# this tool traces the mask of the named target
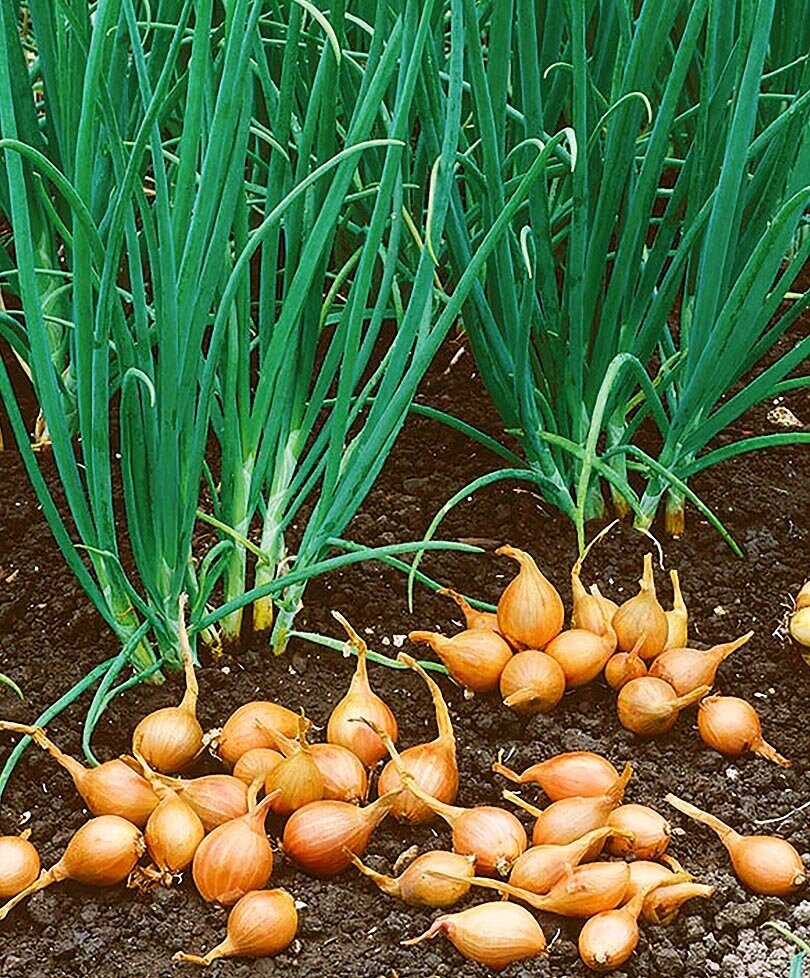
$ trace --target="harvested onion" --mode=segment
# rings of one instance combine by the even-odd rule
[[[258,779],[264,784],[271,771],[284,759],[284,755],[279,751],[272,748],[258,747],[246,751],[238,760],[233,768],[233,776],[249,785]]]
[[[611,656],[605,666],[604,672],[607,683],[613,690],[618,692],[625,684],[633,679],[640,678],[648,674],[647,666],[640,655],[640,649],[644,638],[638,640],[636,644],[630,652],[618,652]]]
[[[7,899],[16,895],[31,885],[38,877],[41,867],[40,859],[37,850],[29,840],[30,830],[26,830],[21,836],[0,836],[0,899]]]
[[[662,652],[668,638],[668,624],[666,615],[656,596],[653,572],[652,554],[647,553],[644,558],[644,569],[639,593],[622,604],[613,616],[612,624],[617,636],[618,650],[626,652],[630,652],[639,640],[643,639],[639,653],[644,660],[651,660]]]
[[[810,647],[810,581],[807,581],[800,590],[795,600],[794,610],[790,615],[788,628],[791,636],[798,644],[806,648]],[[808,653],[803,653],[805,660],[809,662]]]
[[[368,792],[368,780],[365,768],[360,760],[353,752],[338,744],[319,743],[311,745],[312,758],[320,770],[323,782],[323,799],[359,803],[365,800]]]
[[[611,837],[605,845],[610,854],[624,857],[631,856],[640,860],[651,860],[660,857],[668,847],[672,830],[670,823],[656,811],[644,805],[634,804],[623,804],[614,809],[608,816],[607,825],[624,830],[629,834]]]
[[[718,818],[668,793],[666,800],[676,809],[712,829],[729,852],[734,870],[740,882],[754,892],[764,895],[784,896],[792,894],[802,887],[806,880],[806,872],[799,853],[790,843],[779,837],[763,835],[743,836]]]
[[[488,629],[475,628],[462,631],[449,638],[438,633],[426,631],[410,631],[408,638],[415,643],[426,643],[433,649],[454,680],[467,690],[480,693],[487,693],[497,690],[501,674],[512,657],[512,650],[500,634]]]
[[[672,648],[659,655],[650,667],[650,675],[668,682],[678,695],[685,695],[701,685],[710,686],[714,684],[717,668],[733,652],[748,642],[754,633],[750,631],[734,641],[716,645],[710,649],[704,651],[686,648]]]
[[[681,590],[678,573],[674,568],[670,573],[673,590],[673,608],[665,612],[668,625],[667,639],[663,651],[673,648],[680,648],[685,647],[688,639],[688,614]]]
[[[451,588],[442,588],[437,593],[451,598],[459,607],[464,617],[467,629],[482,628],[498,631],[498,623],[497,614],[493,612],[483,611],[473,608],[464,596]]]
[[[737,756],[751,752],[785,767],[790,767],[792,762],[781,755],[763,739],[760,719],[753,706],[743,699],[737,697],[715,695],[702,699],[698,712],[698,727],[701,737],[706,745],[727,756]]]
[[[499,682],[500,692],[505,705],[519,715],[532,715],[549,712],[557,706],[565,692],[566,678],[562,668],[556,660],[544,652],[536,650],[525,650],[514,655],[507,662],[501,674]]]
[[[509,883],[514,886],[540,894],[547,893],[568,870],[586,860],[594,858],[609,837],[620,836],[632,837],[631,833],[608,825],[593,830],[565,845],[546,844],[528,848],[515,862],[509,876]]]
[[[673,883],[669,882],[652,890],[645,899],[642,911],[642,917],[646,922],[656,925],[667,925],[673,922],[678,915],[683,904],[692,899],[697,898],[709,899],[714,893],[716,889],[711,885],[690,881]]]
[[[216,752],[225,765],[232,768],[247,751],[256,748],[270,748],[272,744],[265,730],[270,728],[290,737],[297,736],[299,715],[291,710],[270,701],[252,701],[238,708],[227,720],[220,733],[216,743]]]
[[[504,766],[500,761],[492,766],[492,770],[519,784],[534,783],[539,785],[551,801],[580,796],[589,797],[598,797],[608,792],[619,779],[619,773],[610,761],[598,754],[586,751],[576,751],[560,754],[531,766],[519,774]]]
[[[491,902],[478,905],[450,915],[442,915],[434,921],[426,932],[418,937],[401,942],[406,945],[412,945],[444,933],[463,957],[498,971],[515,962],[546,953],[546,941],[539,924],[528,910],[512,903]]]
[[[303,716],[299,718],[298,740],[294,741],[270,729],[264,731],[275,740],[275,746],[284,755],[284,759],[270,771],[265,782],[265,790],[275,795],[270,809],[284,818],[305,805],[323,798],[324,790],[321,772],[312,755],[310,747],[306,739],[307,722]]]
[[[220,958],[233,957],[262,958],[274,956],[286,949],[293,942],[298,926],[298,915],[294,899],[285,889],[251,891],[241,898],[234,906],[229,915],[227,925],[227,935],[224,941],[203,956],[178,952],[173,956],[173,960],[205,966]]]
[[[620,722],[628,730],[640,736],[658,736],[665,733],[674,726],[681,711],[699,700],[711,691],[708,685],[701,686],[682,696],[678,696],[669,684],[661,679],[649,676],[631,680],[619,690],[617,701],[617,710]]]
[[[367,645],[343,616],[333,611],[333,616],[342,624],[349,638],[349,644],[355,649],[357,658],[356,669],[347,692],[331,713],[327,728],[327,740],[331,743],[341,745],[352,751],[366,767],[371,767],[386,756],[386,749],[379,737],[362,720],[370,720],[386,731],[395,743],[398,735],[397,723],[393,713],[386,703],[370,689],[367,668]]]
[[[438,735],[433,741],[410,747],[398,754],[388,735],[381,732],[381,737],[392,756],[380,775],[377,791],[382,794],[403,786],[396,766],[400,763],[413,777],[423,790],[438,801],[452,804],[456,799],[459,782],[455,737],[447,705],[437,684],[414,659],[401,652],[397,659],[418,673],[426,684],[431,696],[435,712]],[[430,821],[434,816],[433,810],[406,788],[395,799],[392,811],[393,816],[402,822],[419,823]]]
[[[571,618],[571,629],[585,629],[600,635],[604,634],[605,626],[610,624],[617,607],[614,603],[602,597],[595,584],[590,594],[581,582],[581,571],[584,560],[594,545],[615,525],[615,521],[603,529],[586,547],[573,566],[571,573],[571,581],[573,602]]]
[[[577,688],[587,684],[597,677],[611,657],[616,647],[615,633],[607,627],[602,633],[598,634],[586,629],[571,629],[562,632],[549,642],[545,649],[546,653],[557,661],[564,673],[567,688]]]
[[[497,614],[499,630],[516,648],[543,649],[562,629],[564,618],[564,609],[562,601],[557,591],[541,572],[533,558],[526,552],[510,546],[502,546],[495,553],[517,561],[520,569],[518,575],[507,586],[499,599]]]
[[[87,886],[101,887],[114,885],[123,882],[129,875],[145,851],[144,837],[138,828],[120,816],[105,815],[90,819],[75,832],[58,862],[48,870],[43,870],[36,880],[20,891],[0,909],[0,920],[4,919],[15,906],[30,895],[58,882],[72,880]]]
[[[362,862],[359,857],[349,853],[352,863],[383,892],[413,906],[446,907],[455,904],[467,894],[471,886],[464,878],[473,878],[475,857],[434,849],[419,856],[396,878],[376,872]],[[459,879],[453,880],[438,878],[434,875],[436,871],[447,873]]]
[[[202,821],[206,833],[248,812],[248,787],[245,782],[231,775],[213,774],[191,779],[160,777],[160,782],[179,792],[184,801],[192,808]]]

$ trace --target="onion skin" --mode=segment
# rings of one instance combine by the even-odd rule
[[[571,629],[562,632],[549,642],[545,649],[546,654],[555,659],[563,670],[567,688],[578,688],[594,680],[603,669],[615,650],[615,636],[612,631],[609,635],[601,636],[584,629]]]
[[[232,775],[249,786],[258,778],[264,783],[272,770],[283,760],[284,755],[280,751],[270,748],[261,747],[248,750],[239,758],[233,768]]]
[[[746,643],[754,633],[750,631],[734,641],[717,645],[706,651],[684,648],[675,648],[667,650],[657,657],[650,667],[650,675],[668,682],[678,695],[684,695],[703,685],[713,685],[718,667],[729,655]]]
[[[640,678],[648,675],[648,670],[644,660],[639,656],[637,648],[628,653],[620,652],[613,654],[605,665],[605,680],[612,689],[617,692],[632,679]]]
[[[365,808],[339,801],[317,801],[297,810],[286,823],[283,835],[283,849],[290,859],[310,875],[325,879],[338,875],[351,865],[351,856],[364,854],[373,830],[389,814],[399,790],[382,796]]]
[[[144,839],[140,830],[127,820],[115,815],[106,815],[92,818],[81,826],[71,838],[61,858],[51,869],[42,871],[35,881],[12,897],[0,910],[0,920],[4,919],[15,906],[32,894],[54,883],[69,879],[87,886],[102,887],[115,885],[124,881],[130,874],[145,851]]]
[[[640,588],[639,593],[622,604],[613,616],[612,626],[617,636],[617,646],[619,651],[628,652],[641,640],[639,653],[644,660],[653,659],[663,651],[668,635],[668,622],[664,611],[656,597],[651,553],[644,556],[644,570],[642,578],[639,582]]]
[[[298,741],[294,741],[271,730],[267,731],[278,739],[276,745],[285,758],[269,772],[265,784],[266,793],[275,795],[270,809],[284,818],[305,805],[323,799],[323,780],[320,769],[313,759],[310,747],[306,740],[306,720],[302,715],[299,719]]]
[[[502,546],[495,553],[517,561],[520,567],[519,573],[504,590],[499,600],[497,614],[499,632],[516,648],[542,649],[562,630],[564,619],[564,608],[559,593],[540,571],[534,559],[527,553],[510,546]]]
[[[26,836],[0,836],[0,899],[4,900],[15,896],[31,885],[39,875],[41,867],[40,858],[36,849]]]
[[[706,899],[711,898],[716,890],[713,886],[694,882],[680,882],[661,886],[655,889],[645,898],[641,917],[648,923],[659,926],[665,926],[671,924],[678,915],[683,904],[689,900],[700,897]]]
[[[545,761],[532,765],[519,775],[499,762],[493,765],[492,770],[519,784],[534,783],[539,785],[552,802],[560,799],[580,796],[589,797],[598,797],[607,793],[619,779],[619,773],[613,764],[601,755],[586,751],[576,751],[557,755]]]
[[[253,891],[245,895],[235,904],[228,917],[226,939],[203,957],[179,952],[173,956],[173,960],[205,966],[220,958],[232,957],[263,958],[275,956],[287,948],[292,942],[297,932],[298,916],[294,900],[288,892],[282,889]]]
[[[170,883],[172,877],[189,866],[199,845],[205,834],[202,822],[190,806],[175,792],[168,790],[166,794],[161,800],[149,819],[144,831],[144,836],[148,854],[156,866],[162,873],[164,882]]]
[[[805,648],[810,648],[810,605],[806,605],[798,608],[790,617],[789,624],[789,631],[791,636],[794,641]]]
[[[546,894],[565,875],[568,870],[597,855],[608,838],[624,832],[608,826],[603,826],[566,845],[543,845],[530,847],[515,861],[509,876],[510,885],[539,894]]]
[[[411,642],[429,644],[446,667],[453,679],[466,689],[479,693],[489,693],[498,688],[500,677],[506,665],[512,657],[512,650],[501,635],[491,630],[478,628],[465,630],[449,638],[438,633],[426,631],[411,631],[408,637]]]
[[[550,712],[558,705],[564,695],[566,683],[565,674],[557,661],[546,653],[536,650],[528,650],[517,653],[508,660],[501,674],[499,682],[500,693],[506,706],[519,715],[527,716]]]
[[[435,849],[419,856],[396,878],[379,873],[373,870],[352,854],[351,861],[360,872],[372,880],[381,891],[410,905],[434,908],[451,906],[468,894],[471,885],[466,881],[474,876],[474,857]],[[435,876],[436,872],[449,874],[456,879]]]
[[[252,701],[238,708],[228,719],[222,729],[217,744],[217,754],[227,767],[232,768],[246,751],[256,748],[271,748],[274,744],[266,731],[267,727],[290,737],[295,737],[298,730],[299,714],[275,703],[267,701]]]
[[[640,891],[656,886],[662,886],[671,884],[675,877],[675,870],[659,862],[638,859],[629,863],[630,877],[621,905],[627,904]]]
[[[706,745],[726,756],[738,756],[750,752],[785,767],[792,767],[792,762],[780,754],[763,739],[760,720],[753,706],[746,701],[737,697],[715,695],[701,700],[698,712],[698,728],[702,739]]]
[[[241,780],[231,775],[213,774],[191,779],[160,777],[161,782],[179,792],[184,801],[191,807],[201,820],[206,833],[210,832],[214,829],[246,814],[248,810],[248,786]]]
[[[323,799],[328,800],[336,800],[358,804],[366,799],[368,791],[368,779],[365,768],[359,758],[351,751],[339,744],[311,744],[312,757],[321,772],[323,783]]]
[[[670,823],[656,811],[644,805],[626,804],[616,808],[609,814],[607,824],[615,828],[624,830],[630,835],[610,837],[606,844],[606,849],[611,855],[624,857],[631,856],[640,860],[652,860],[661,856],[667,849],[670,841],[672,829]]]
[[[497,614],[493,612],[483,611],[473,608],[464,596],[451,588],[442,588],[437,593],[451,598],[458,605],[464,616],[466,629],[483,628],[498,632],[498,623]]]
[[[681,590],[678,573],[674,568],[670,573],[673,589],[673,609],[665,612],[668,625],[668,633],[664,651],[669,649],[686,647],[688,639],[688,614]]]
[[[201,897],[208,902],[217,902],[227,906],[235,903],[249,891],[262,889],[270,877],[273,867],[273,853],[264,831],[264,820],[274,796],[268,795],[251,811],[216,828],[202,840],[195,853],[192,866],[193,879]]]
[[[499,971],[511,964],[546,952],[546,941],[540,926],[530,912],[515,904],[503,902],[492,902],[475,906],[454,914],[438,917],[426,932],[418,937],[401,942],[406,945],[412,945],[444,933],[463,957]]]
[[[668,683],[656,677],[648,676],[632,680],[622,687],[617,697],[617,710],[620,722],[626,729],[640,736],[649,737],[662,735],[672,728],[677,721],[681,710],[698,701],[710,692],[710,686],[700,686],[689,693],[679,697]]]
[[[356,669],[347,692],[331,713],[327,728],[327,740],[351,750],[368,769],[386,756],[386,749],[379,737],[364,721],[370,721],[388,733],[395,743],[398,735],[397,722],[389,706],[370,689],[367,668],[367,646],[343,616],[333,611],[333,615],[342,624],[349,637],[349,644],[355,649],[357,657]]]
[[[740,881],[750,890],[761,895],[786,896],[798,891],[806,883],[806,871],[799,854],[790,843],[780,837],[760,835],[744,836],[716,817],[668,793],[666,800],[680,812],[709,827],[716,833],[729,853],[735,873]]]

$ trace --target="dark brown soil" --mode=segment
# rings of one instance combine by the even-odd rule
[[[754,628],[756,638],[721,667],[718,686],[755,702],[763,718],[766,737],[796,762],[789,771],[752,757],[729,762],[701,746],[691,711],[667,738],[642,743],[618,726],[610,693],[601,682],[567,696],[554,714],[525,721],[516,719],[493,697],[466,701],[448,680],[443,683],[456,725],[462,780],[459,804],[497,802],[504,783],[489,771],[500,747],[512,751],[518,768],[563,750],[590,748],[635,768],[627,799],[657,806],[676,826],[672,849],[688,868],[718,888],[711,903],[690,903],[672,927],[645,930],[638,952],[622,974],[646,978],[683,975],[787,978],[789,950],[764,922],[777,919],[808,939],[810,903],[804,894],[787,900],[751,896],[734,880],[725,851],[713,834],[668,810],[662,796],[671,790],[722,816],[744,832],[757,831],[757,820],[784,816],[808,800],[807,698],[810,673],[795,649],[776,634],[788,600],[807,576],[810,463],[807,450],[785,448],[723,464],[694,481],[696,490],[717,510],[746,551],[746,560],[736,560],[713,530],[692,511],[685,539],[665,542],[667,565],[679,569],[692,619],[690,632],[697,643],[713,643]],[[99,892],[64,883],[38,894],[0,925],[0,973],[6,978],[156,978],[184,973],[170,958],[179,949],[202,952],[222,940],[226,911],[203,904],[188,881],[146,897],[120,888]],[[115,643],[62,563],[15,454],[0,454],[0,566],[15,579],[0,579],[0,671],[12,676],[27,693],[24,705],[0,685],[0,716],[30,720],[98,662],[116,652]],[[210,968],[211,975],[294,975],[303,978],[478,978],[488,972],[463,960],[443,938],[406,949],[399,942],[422,932],[435,915],[391,901],[352,872],[328,884],[308,879],[279,856],[272,884],[287,887],[303,905],[298,941],[274,961],[221,961]],[[441,503],[461,485],[498,464],[490,455],[436,423],[414,417],[405,430],[376,487],[349,530],[353,539],[378,544],[418,538]],[[248,647],[235,660],[202,663],[200,713],[205,727],[218,726],[239,703],[261,696],[305,709],[321,728],[349,680],[353,664],[336,653],[295,641],[288,656],[275,661],[264,647]],[[418,626],[450,631],[458,625],[453,606],[419,588],[414,615],[408,615],[403,576],[384,567],[356,565],[310,586],[299,624],[304,629],[337,636],[330,609],[340,609],[378,650],[391,652],[402,634]],[[443,538],[475,538],[489,548],[506,541],[530,550],[568,599],[567,576],[576,549],[572,527],[524,485],[501,483],[481,492],[451,513],[440,532]],[[46,866],[55,861],[85,815],[70,781],[49,759],[31,750],[19,767],[0,807],[0,832],[29,826]],[[456,347],[449,345],[425,385],[425,400],[490,427],[484,396],[466,353],[450,368]],[[623,526],[589,557],[586,575],[619,601],[633,592],[649,541]],[[105,759],[126,750],[130,732],[143,713],[178,700],[181,678],[174,674],[164,686],[135,689],[111,706],[95,734],[96,752]],[[397,713],[403,746],[430,739],[435,733],[428,697],[418,678],[372,665],[372,682]],[[481,598],[495,599],[514,567],[491,555],[448,555],[426,557],[426,571]],[[505,976],[586,974],[576,955],[577,924],[543,914],[542,925],[552,945],[550,957],[512,966]],[[368,849],[369,863],[386,871],[408,845],[449,846],[449,832],[441,823],[411,831],[388,820],[379,828]],[[51,736],[76,755],[87,696],[51,724]],[[810,848],[809,808],[775,826],[805,854]],[[752,431],[770,430],[762,408],[745,424]],[[796,393],[785,402],[806,421],[808,408]],[[13,741],[0,744],[0,764]],[[659,573],[662,595],[670,598],[664,576]],[[488,898],[479,890],[464,905]]]

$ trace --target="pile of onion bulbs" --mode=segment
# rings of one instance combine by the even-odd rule
[[[664,813],[629,798],[637,790],[632,767],[585,750],[532,760],[522,772],[511,769],[499,754],[492,771],[512,783],[499,804],[458,804],[461,770],[452,719],[441,685],[412,656],[400,651],[398,663],[418,676],[435,718],[435,737],[402,747],[395,708],[372,688],[367,645],[345,618],[335,612],[357,661],[351,681],[323,727],[326,742],[314,742],[312,722],[303,711],[262,699],[240,705],[213,735],[205,736],[197,715],[198,685],[181,601],[178,630],[185,669],[185,691],[178,705],[154,710],[136,725],[127,754],[90,768],[64,751],[40,727],[0,720],[0,731],[27,736],[67,772],[92,817],[78,828],[57,860],[45,869],[29,834],[0,838],[0,922],[31,894],[67,879],[95,888],[125,884],[136,891],[192,884],[203,900],[231,908],[222,942],[202,953],[178,948],[175,959],[203,967],[222,957],[269,957],[286,950],[297,936],[299,903],[271,882],[279,858],[316,879],[331,880],[345,873],[358,873],[389,898],[441,913],[409,946],[443,934],[464,957],[495,969],[548,951],[536,910],[582,920],[579,948],[583,962],[596,973],[614,970],[630,958],[639,942],[639,921],[652,926],[670,923],[689,899],[711,897],[713,888],[689,874],[669,853],[672,829]],[[789,764],[765,739],[751,704],[732,696],[708,696],[721,661],[749,640],[750,634],[701,652],[687,645],[688,618],[675,571],[673,608],[665,611],[657,601],[651,555],[645,558],[639,593],[620,605],[580,580],[583,554],[572,570],[573,609],[567,630],[562,598],[527,552],[504,546],[497,553],[517,562],[520,570],[501,595],[496,612],[476,610],[459,592],[444,591],[464,613],[467,628],[451,636],[424,630],[410,632],[411,641],[429,645],[467,696],[497,693],[520,716],[551,712],[566,692],[602,677],[616,691],[619,720],[641,737],[667,733],[684,709],[699,702],[698,725],[704,743],[731,757],[750,751],[780,764]],[[686,801],[668,794],[669,805],[717,833],[740,880],[753,892],[787,896],[806,882],[802,860],[789,842],[774,836],[746,836]],[[407,825],[433,824],[440,847],[399,860],[389,876],[365,861],[375,833],[388,817]],[[456,908],[476,888],[494,891],[487,902]],[[199,773],[199,760],[208,749],[220,766],[214,773]],[[524,795],[540,789],[546,800]]]

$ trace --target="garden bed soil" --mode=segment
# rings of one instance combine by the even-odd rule
[[[449,680],[442,680],[458,736],[462,805],[498,801],[505,783],[489,770],[500,749],[512,752],[517,769],[564,750],[590,749],[635,766],[627,800],[653,805],[671,818],[675,829],[671,850],[691,871],[718,888],[711,902],[691,902],[670,928],[645,928],[638,952],[619,976],[786,978],[790,951],[784,940],[763,924],[776,919],[807,939],[810,934],[810,893],[786,900],[749,895],[732,876],[726,852],[712,833],[668,809],[662,798],[669,790],[698,803],[745,832],[757,832],[757,820],[784,816],[808,801],[808,666],[778,632],[789,599],[807,575],[810,463],[807,450],[786,447],[723,464],[694,480],[694,487],[718,513],[744,548],[747,559],[737,560],[713,529],[690,509],[687,536],[664,542],[668,566],[679,569],[691,617],[690,637],[711,644],[754,628],[754,640],[720,667],[718,687],[753,701],[763,717],[766,738],[795,761],[789,771],[752,756],[730,762],[701,746],[693,712],[683,716],[671,735],[643,743],[619,727],[611,694],[601,681],[569,694],[552,715],[517,720],[493,696],[466,700]],[[53,886],[18,907],[0,927],[0,973],[6,978],[160,978],[193,972],[170,959],[180,949],[202,953],[224,937],[226,910],[202,903],[189,881],[145,896],[119,887],[98,892],[69,883]],[[0,671],[13,677],[27,694],[25,705],[0,685],[0,716],[29,721],[101,660],[117,652],[115,642],[63,564],[15,453],[0,454],[0,568],[0,625]],[[288,975],[303,978],[479,978],[489,972],[463,960],[443,937],[406,949],[399,941],[423,932],[436,914],[394,902],[353,871],[328,884],[305,877],[279,855],[271,884],[287,887],[302,904],[298,937],[291,949],[273,961],[218,961],[208,973],[226,976]],[[441,503],[468,480],[497,466],[497,460],[474,444],[431,420],[412,417],[348,536],[375,545],[418,538]],[[355,660],[294,640],[286,657],[275,659],[258,643],[216,663],[202,653],[199,714],[206,729],[220,725],[236,706],[253,698],[270,698],[307,711],[321,731],[348,682]],[[398,572],[378,565],[355,565],[309,586],[297,627],[328,635],[341,634],[329,611],[340,609],[377,650],[392,654],[406,632],[417,627],[451,631],[459,625],[453,604],[418,587],[413,615],[407,613],[405,580]],[[496,483],[450,513],[439,536],[477,542],[489,551],[505,541],[530,550],[569,602],[568,571],[576,550],[573,528],[524,484]],[[45,756],[30,748],[14,776],[0,808],[0,832],[30,828],[45,865],[51,865],[87,815],[67,775]],[[485,398],[467,352],[458,353],[457,344],[448,344],[429,375],[422,398],[493,430]],[[649,541],[622,525],[588,558],[585,576],[620,601],[633,592]],[[132,729],[142,714],[179,700],[182,679],[174,673],[163,686],[134,689],[111,706],[96,731],[96,754],[106,759],[126,750]],[[371,682],[397,713],[403,746],[430,739],[436,731],[429,699],[419,677],[371,665]],[[428,556],[422,567],[441,581],[493,601],[516,567],[493,555],[450,554]],[[504,977],[587,975],[576,954],[577,923],[541,914],[551,955],[511,966]],[[409,830],[388,819],[376,832],[367,851],[370,865],[387,871],[408,846],[449,846],[451,836],[442,822]],[[77,755],[86,696],[50,725],[58,744]],[[803,853],[810,851],[810,808],[774,826]],[[773,430],[766,420],[766,404],[727,437]],[[784,401],[805,422],[810,415],[807,403],[795,392]],[[479,889],[462,906],[490,898]],[[663,598],[671,597],[665,576],[658,573]],[[524,796],[543,804],[542,795],[529,787]],[[0,743],[1,763],[15,740]]]

